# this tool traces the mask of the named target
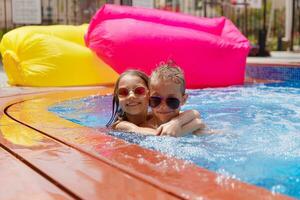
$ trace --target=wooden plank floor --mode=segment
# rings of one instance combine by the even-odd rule
[[[2,113],[0,113],[0,143],[9,155],[20,159],[15,161],[52,186],[65,195],[58,198],[91,199],[195,199],[199,198],[210,199],[290,199],[283,195],[275,195],[264,189],[228,178],[222,182],[217,182],[218,175],[207,170],[181,160],[168,157],[158,152],[145,149],[138,146],[110,136],[93,129],[77,125],[69,121],[60,118],[52,113],[48,112],[47,108],[57,102],[73,98],[78,98],[90,95],[101,95],[109,93],[112,89],[95,89],[91,90],[66,91],[39,95],[28,95],[20,98],[0,99],[0,109],[2,107]],[[41,187],[38,194],[47,196],[49,191]],[[12,176],[4,170],[3,175],[17,181],[17,177]],[[11,199],[19,199],[17,193],[12,192]],[[0,193],[5,192],[0,188]],[[5,162],[7,156],[3,156]]]
[[[4,149],[0,147],[0,186],[0,199],[6,199],[4,200],[13,199],[41,199],[45,200],[60,199],[72,199],[71,197],[57,186],[38,174],[32,169],[26,165],[21,161],[12,155]]]

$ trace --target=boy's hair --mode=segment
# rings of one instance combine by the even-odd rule
[[[149,87],[151,83],[151,81],[159,79],[165,81],[169,81],[169,80],[177,84],[180,84],[180,89],[183,95],[184,94],[185,94],[186,85],[183,71],[181,69],[174,61],[170,60],[166,62],[161,62],[152,73],[149,79]]]
[[[120,107],[119,109],[119,102],[118,93],[119,83],[122,77],[129,75],[140,77],[145,83],[146,87],[148,88],[149,79],[147,75],[141,71],[137,70],[127,70],[120,75],[116,82],[114,90],[112,105],[112,114],[110,119],[106,125],[106,127],[108,127],[112,125],[115,121],[120,120],[127,120],[126,117],[126,115]]]

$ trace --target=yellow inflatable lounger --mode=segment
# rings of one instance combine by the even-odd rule
[[[44,86],[76,86],[99,85],[104,85],[113,84],[119,75],[108,65],[101,60],[88,48],[84,45],[84,35],[89,25],[74,26],[66,25],[54,25],[52,26],[28,26],[15,29],[5,34],[2,39],[0,45],[0,51],[2,55],[4,69],[8,77],[9,84],[21,86],[35,86],[39,87]]]

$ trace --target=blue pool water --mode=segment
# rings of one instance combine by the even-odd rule
[[[179,138],[151,136],[142,136],[135,134],[109,131],[109,134],[140,145],[146,148],[154,149],[167,154],[190,161],[200,166],[216,172],[220,174],[263,187],[268,189],[274,193],[281,193],[300,199],[300,83],[281,83],[280,84],[258,85],[239,87],[231,87],[215,89],[193,90],[188,91],[189,99],[183,110],[196,109],[200,111],[207,126],[223,133],[210,135],[206,134],[199,136],[189,135]],[[109,119],[111,110],[111,96],[92,96],[88,98],[65,101],[48,109],[62,117],[82,125],[97,128],[103,127]]]

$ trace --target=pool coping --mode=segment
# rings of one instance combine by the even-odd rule
[[[19,174],[24,174],[24,171],[30,171],[36,176],[19,178],[11,174],[5,175],[5,180],[11,180],[27,182],[39,175],[50,183],[57,187],[64,195],[61,195],[53,190],[49,191],[47,188],[38,196],[43,197],[49,197],[44,199],[117,199],[123,198],[128,199],[178,199],[177,197],[161,190],[143,181],[124,173],[118,169],[88,155],[84,152],[70,147],[43,134],[31,127],[10,117],[6,114],[8,107],[33,98],[42,98],[43,94],[29,95],[21,96],[17,98],[13,97],[8,97],[0,99],[0,106],[2,113],[0,111],[0,144],[11,157],[18,161],[23,168],[20,170]],[[15,190],[15,196],[10,196],[16,188],[11,186],[9,193],[0,189],[0,199],[19,199],[20,195]],[[0,158],[0,164],[10,161],[7,158]],[[127,187],[121,183],[127,182],[131,187]],[[29,197],[37,196],[33,194]],[[28,186],[23,184],[24,188]],[[114,189],[119,186],[118,190]]]
[[[25,97],[13,99],[6,104],[7,114],[19,122],[41,132],[44,135],[77,151],[82,152],[91,157],[107,164],[126,174],[141,180],[146,183],[158,188],[176,198],[185,199],[195,199],[199,198],[210,199],[290,199],[290,197],[279,194],[273,194],[268,190],[222,176],[187,162],[167,156],[155,151],[144,149],[136,145],[127,143],[120,139],[114,138],[98,130],[81,126],[61,118],[52,113],[48,112],[48,107],[58,102],[76,98],[80,98],[92,95],[105,95],[112,92],[112,88],[101,88],[97,89],[88,89],[82,90],[47,92],[49,93],[35,95],[31,94]],[[107,140],[113,145],[107,145]],[[39,123],[43,120],[43,124]]]
[[[265,62],[267,63],[261,62],[247,62],[246,66],[257,67],[289,67],[300,68],[300,62],[279,62],[281,61],[275,62],[275,61],[273,62]]]

